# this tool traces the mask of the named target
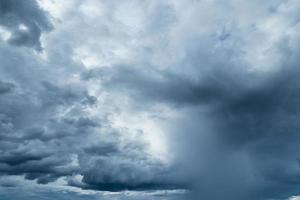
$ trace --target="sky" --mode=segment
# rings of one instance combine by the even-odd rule
[[[0,200],[218,200],[222,199],[239,200],[300,200],[300,195],[300,41],[300,0],[227,0],[73,0],[0,0]]]

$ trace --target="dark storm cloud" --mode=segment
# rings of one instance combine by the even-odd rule
[[[69,179],[69,185],[79,187],[85,189],[89,189],[105,191],[143,190],[183,189],[187,187],[183,177],[179,173],[175,175],[174,166],[165,166],[160,161],[155,159],[145,152],[143,152],[147,147],[143,142],[138,140],[128,141],[119,138],[118,134],[112,137],[118,137],[116,138],[111,138],[106,142],[102,141],[94,141],[84,148],[84,152],[79,155],[80,169],[80,173],[83,177],[82,181],[79,182],[73,179]],[[109,135],[113,135],[117,133],[112,133]]]
[[[8,82],[4,82],[0,81],[0,95],[3,94],[5,94],[11,92],[14,88],[15,87],[14,84]]]
[[[247,188],[245,188],[248,198],[256,198],[260,199],[277,197],[282,198],[286,197],[296,192],[299,184],[299,180],[300,170],[297,161],[300,153],[298,149],[300,142],[299,131],[300,127],[298,122],[299,114],[298,103],[300,98],[299,94],[298,79],[300,73],[295,63],[289,63],[289,60],[285,60],[286,66],[263,84],[249,90],[245,89],[235,98],[231,98],[227,101],[221,103],[219,107],[215,108],[212,112],[212,118],[217,127],[216,131],[221,144],[230,152],[243,152],[249,161],[249,165],[253,171],[249,173],[255,181]],[[299,56],[298,50],[294,53]],[[239,162],[235,164],[239,167]]]
[[[187,186],[182,177],[178,174],[175,175],[172,168],[167,168],[159,163],[151,162],[146,157],[142,158],[137,158],[137,156],[130,158],[124,156],[116,157],[110,155],[110,157],[104,158],[92,158],[90,162],[94,164],[83,171],[83,183],[86,183],[80,187],[87,189],[91,189],[107,191],[139,190],[153,190],[176,189],[185,189]],[[102,151],[102,155],[106,156],[105,155]],[[138,163],[136,159],[139,159]]]
[[[108,116],[91,116],[89,112],[93,110],[98,111],[97,98],[90,94],[84,84],[76,81],[75,75],[82,71],[68,65],[74,65],[72,55],[61,54],[67,62],[62,64],[69,66],[56,66],[62,63],[41,58],[41,55],[27,49],[7,45],[5,40],[0,40],[1,62],[0,75],[1,79],[0,86],[0,175],[4,177],[11,176],[22,176],[28,180],[33,180],[40,184],[47,184],[63,177],[69,177],[69,185],[80,187],[84,189],[105,190],[111,191],[169,189],[181,188],[185,185],[176,179],[170,167],[164,165],[157,159],[148,153],[148,147],[142,139],[137,136],[126,138],[130,133],[114,128]],[[17,46],[25,46],[41,50],[41,34],[52,29],[48,16],[39,6],[35,0],[25,1],[11,0],[13,1],[0,1],[0,24],[12,34],[8,42]],[[82,180],[76,182],[71,178],[77,175],[82,176]]]
[[[31,64],[37,61],[30,55],[6,45],[1,46],[3,61],[0,68],[2,80],[0,85],[1,90],[0,99],[0,173],[2,176],[8,175],[24,175],[25,179],[35,180],[39,183],[44,184],[54,181],[58,178],[68,176],[79,172],[79,166],[73,163],[77,153],[80,152],[80,140],[77,136],[89,137],[96,127],[99,127],[99,122],[94,118],[87,115],[83,110],[92,107],[96,104],[97,99],[89,94],[86,89],[78,85],[62,84],[57,83],[54,76],[51,78],[51,73],[40,73],[35,77],[35,73],[40,70],[36,66],[40,65],[45,68],[45,65],[40,63]],[[4,59],[12,56],[19,59]]]
[[[12,76],[4,70],[7,79],[11,79],[17,82],[13,90],[8,90],[0,97],[0,126],[1,130],[0,151],[0,175],[24,175],[25,179],[34,180],[40,184],[46,184],[54,181],[61,177],[71,177],[75,175],[82,175],[84,179],[80,182],[69,181],[70,185],[87,189],[117,191],[130,190],[146,190],[180,188],[178,184],[169,173],[166,167],[146,153],[147,145],[140,140],[134,138],[130,140],[121,135],[126,136],[126,130],[117,130],[111,127],[111,123],[108,119],[89,116],[85,109],[97,109],[97,98],[89,94],[82,86],[75,84],[62,84],[46,78],[49,74],[44,74],[37,78],[27,79],[27,74],[22,74],[25,80],[32,81],[24,85],[24,79],[19,79]],[[32,70],[37,70],[31,66],[26,66]],[[9,85],[3,82],[4,87]],[[45,79],[48,81],[36,81]]]
[[[153,88],[160,88],[156,90],[154,96],[151,86],[147,87],[148,81],[152,82],[151,77],[143,77],[134,89],[148,101],[156,101],[158,96],[168,103],[183,106],[198,106],[191,111],[196,118],[190,118],[192,124],[200,123],[198,130],[184,125],[186,134],[182,139],[190,142],[186,148],[189,155],[186,162],[193,167],[199,179],[195,180],[196,189],[199,193],[197,198],[216,199],[224,198],[237,199],[254,199],[285,198],[297,193],[300,182],[300,170],[297,160],[300,155],[299,148],[300,142],[299,107],[300,95],[299,79],[300,73],[298,66],[299,49],[295,49],[293,56],[284,60],[284,65],[278,72],[261,77],[251,73],[246,78],[242,72],[239,76],[244,78],[244,82],[237,81],[237,73],[231,74],[221,71],[210,74],[214,79],[206,79],[204,85],[191,85],[189,81],[175,78],[171,81],[161,82],[157,81],[152,83]],[[201,158],[201,151],[206,152],[199,146],[203,139],[202,132],[205,131],[212,135],[213,145],[209,147],[208,153]],[[214,128],[202,123],[200,115],[205,115]],[[114,80],[115,84],[119,82],[124,87],[124,81]],[[128,82],[135,81],[138,78],[130,78]],[[174,87],[173,82],[180,84]],[[206,126],[208,130],[201,130]],[[133,89],[133,85],[127,88]],[[172,88],[165,90],[161,88]],[[206,111],[201,111],[204,107]],[[200,113],[195,114],[196,110]]]
[[[298,133],[300,128],[298,121],[299,116],[298,103],[300,99],[298,83],[300,72],[297,67],[298,50],[294,50],[296,55],[283,61],[286,65],[279,71],[262,76],[255,73],[244,73],[242,70],[228,73],[219,66],[206,76],[214,78],[206,78],[197,82],[174,75],[168,75],[163,72],[157,73],[152,71],[147,73],[138,68],[119,67],[88,71],[89,79],[100,77],[109,89],[132,94],[132,98],[136,101],[162,103],[183,107],[192,107],[200,113],[190,119],[192,124],[196,124],[200,122],[201,108],[205,108],[204,116],[214,125],[213,130],[207,130],[213,137],[213,146],[208,147],[208,153],[198,160],[197,156],[202,155],[203,148],[198,149],[199,140],[203,140],[202,128],[194,129],[183,124],[185,128],[184,132],[190,132],[182,136],[182,140],[188,140],[186,150],[189,155],[186,159],[187,165],[192,165],[195,180],[190,182],[198,193],[196,198],[219,199],[223,197],[234,199],[252,199],[285,198],[296,193],[299,183],[300,170],[297,161],[300,154],[297,148],[300,144],[300,138]],[[93,184],[103,189],[116,190],[120,187],[138,189],[145,189],[143,186],[151,188],[151,184],[126,185],[112,181],[107,176],[106,184],[89,180]],[[155,186],[166,187],[168,186],[156,184]],[[115,173],[112,177],[119,177]],[[135,183],[131,179],[128,183]],[[110,186],[109,182],[114,182]],[[110,174],[106,172],[102,174]]]
[[[52,26],[48,18],[47,14],[39,7],[38,3],[34,0],[25,1],[19,0],[0,0],[0,25],[4,26],[11,32],[11,36],[8,41],[12,44],[19,46],[25,46],[34,48],[37,50],[41,50],[42,48],[41,44],[40,39],[42,32],[46,32],[51,30]]]
[[[175,72],[168,69],[159,70],[147,63],[141,66],[133,66],[119,65],[90,70],[81,75],[83,80],[100,80],[107,90],[119,93],[129,94],[134,104],[142,104],[145,109],[157,104],[163,104],[169,107],[179,109],[186,118],[186,121],[174,121],[171,128],[173,147],[184,164],[191,177],[189,182],[194,192],[193,199],[255,199],[259,200],[272,199],[285,199],[298,193],[300,181],[300,169],[298,164],[300,139],[299,111],[300,93],[299,79],[300,75],[299,64],[300,51],[299,47],[299,24],[288,27],[296,33],[293,35],[284,35],[269,48],[276,53],[270,59],[281,58],[276,64],[269,62],[254,62],[254,67],[260,67],[265,69],[249,70],[249,64],[243,60],[245,46],[236,44],[242,43],[245,36],[235,29],[228,33],[223,29],[217,39],[213,36],[197,36],[187,39],[184,44],[187,56],[177,64],[189,71],[187,74]],[[299,18],[299,14],[291,15],[289,19]],[[235,46],[231,46],[231,41],[236,41]],[[239,61],[232,63],[232,58]]]
[[[284,199],[299,192],[300,176],[299,160],[300,156],[299,117],[300,86],[298,80],[300,75],[299,64],[299,12],[288,9],[297,5],[293,0],[282,3],[271,1],[257,1],[245,2],[247,9],[238,0],[220,4],[213,1],[198,1],[190,6],[179,3],[173,6],[154,3],[151,10],[151,23],[147,23],[145,30],[152,33],[136,35],[144,27],[132,19],[125,19],[122,10],[118,19],[113,18],[115,13],[103,6],[103,20],[107,20],[104,13],[110,13],[109,20],[103,23],[112,37],[95,39],[109,43],[109,53],[125,48],[129,60],[118,60],[109,66],[86,70],[84,63],[73,61],[88,47],[78,45],[73,38],[88,46],[93,44],[85,34],[69,36],[70,32],[61,33],[48,40],[58,45],[41,55],[20,46],[25,46],[41,50],[41,34],[52,29],[48,16],[35,1],[0,1],[0,22],[12,35],[8,42],[16,46],[8,45],[1,39],[0,92],[0,176],[5,177],[15,175],[46,184],[65,177],[69,185],[85,189],[108,191],[141,190],[192,189],[191,198],[213,200],[221,199],[246,200]],[[144,131],[114,127],[114,117],[128,111],[127,116],[139,114],[141,106],[143,113],[151,115],[156,105],[169,109],[181,117],[162,120],[166,125],[170,157],[175,157],[171,164],[165,164],[149,153],[149,145],[139,137]],[[80,20],[76,13],[85,9],[79,6],[71,12],[78,24],[71,20],[71,24],[76,24],[75,30],[94,29]],[[15,187],[13,183],[2,184],[3,180],[0,185],[6,187]],[[124,24],[131,29],[123,35]],[[64,23],[66,29],[74,30],[70,24]],[[248,10],[254,11],[256,20],[252,21],[253,15]],[[105,95],[110,96],[109,102],[105,101]],[[186,13],[181,11],[192,12],[185,19]],[[271,31],[274,22],[277,29]],[[109,8],[116,9],[112,2]],[[208,11],[214,15],[205,15]],[[142,48],[134,48],[140,44]]]
[[[84,149],[85,152],[89,154],[96,155],[104,156],[113,155],[111,154],[119,153],[119,150],[117,145],[115,144],[110,143],[106,144],[102,144],[88,147]]]
[[[154,181],[142,183],[138,183],[129,182],[125,183],[119,182],[112,182],[109,180],[105,181],[107,182],[102,183],[96,182],[98,183],[91,183],[88,185],[79,186],[84,189],[89,189],[103,191],[113,191],[111,192],[124,191],[130,190],[137,191],[160,190],[168,190],[183,189],[187,189],[186,185],[177,183],[177,182],[174,183],[165,181],[159,182]],[[72,186],[76,186],[78,185],[70,184]]]
[[[15,151],[16,152],[8,152],[10,153],[5,152],[2,156],[0,160],[1,163],[5,163],[12,166],[17,165],[30,161],[36,161],[40,160],[45,157],[50,156],[48,155],[44,155],[41,153],[37,154],[21,151],[23,152],[19,152]]]
[[[112,68],[105,68],[98,70],[90,70],[82,74],[82,78],[85,80],[94,79],[102,79],[102,83],[109,89],[121,92],[132,94],[136,99],[140,99],[142,101],[154,100],[157,102],[169,102],[179,106],[186,105],[195,105],[203,103],[212,103],[215,101],[222,101],[222,99],[227,97],[228,93],[231,93],[230,88],[222,84],[224,83],[214,77],[208,78],[204,80],[195,81],[181,75],[157,70],[138,68],[134,68],[126,66],[115,66]]]
[[[25,178],[31,180],[37,180],[38,183],[43,183],[43,184],[54,181],[58,178],[62,176],[66,176],[73,173],[77,171],[77,167],[69,167],[67,163],[71,161],[65,156],[58,156],[53,153],[55,152],[27,152],[30,150],[24,150],[26,151],[21,153],[12,151],[7,155],[3,155],[1,159],[1,163],[0,168],[2,174],[11,175],[25,175]]]
[[[299,106],[300,96],[300,88],[298,83],[300,72],[297,65],[299,53],[298,48],[292,57],[284,60],[285,65],[277,72],[262,77],[249,73],[247,78],[242,72],[239,76],[244,78],[242,83],[235,77],[238,73],[230,74],[222,71],[218,71],[211,75],[214,79],[206,79],[202,82],[195,83],[176,76],[164,76],[161,72],[159,78],[132,70],[124,70],[119,68],[111,76],[108,83],[109,88],[133,93],[133,98],[139,100],[169,103],[180,107],[189,106],[196,106],[195,110],[199,111],[198,115],[202,115],[200,109],[204,108],[209,111],[203,112],[213,125],[213,130],[208,130],[213,136],[215,142],[204,159],[197,161],[197,153],[195,158],[188,157],[187,163],[204,169],[194,172],[201,179],[195,181],[196,187],[201,198],[218,199],[225,197],[235,199],[253,199],[286,198],[292,194],[296,194],[300,183],[300,170],[297,160],[300,155],[298,148],[300,144]],[[189,127],[185,127],[188,132],[183,139],[190,141],[191,139],[202,140],[201,131],[193,130]],[[198,152],[195,145],[200,145],[195,142],[194,149],[188,149],[188,154]],[[201,119],[194,117],[191,123],[197,124]]]

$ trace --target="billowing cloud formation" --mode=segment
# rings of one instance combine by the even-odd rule
[[[47,52],[48,59],[29,49],[18,48],[22,45],[36,49],[41,49],[40,38],[43,31],[49,31],[51,27],[47,14],[40,8],[36,1],[1,1],[2,24],[13,34],[9,40],[1,39],[1,53],[0,112],[1,147],[0,170],[1,175],[22,175],[25,179],[34,180],[41,184],[52,182],[62,177],[68,177],[68,184],[79,187],[110,191],[129,190],[170,189],[182,187],[169,174],[165,165],[149,154],[147,145],[142,136],[138,136],[142,131],[129,132],[126,128],[115,128],[109,119],[111,111],[100,105],[96,96],[90,94],[85,84],[78,78],[80,73],[84,68],[83,64],[73,62],[71,53],[59,52],[55,48]],[[58,56],[64,57],[65,62],[55,60]],[[72,180],[78,175],[82,176],[82,180]],[[20,25],[26,26],[26,30],[20,29]],[[52,50],[56,55],[51,57]],[[100,110],[93,114],[93,110]]]
[[[294,20],[298,17],[299,6],[294,10],[295,2],[289,2],[262,5],[250,4],[259,10],[259,18],[253,20],[245,18],[248,12],[242,13],[232,8],[241,19],[215,29],[213,23],[199,29],[200,33],[186,33],[189,37],[179,39],[185,51],[184,59],[178,59],[173,69],[157,69],[147,63],[141,66],[129,67],[128,65],[92,70],[82,76],[86,79],[102,79],[103,84],[111,90],[118,92],[129,94],[138,102],[149,104],[158,104],[163,103],[180,110],[183,122],[177,121],[170,125],[174,135],[170,137],[176,140],[179,136],[180,141],[175,141],[174,149],[186,163],[186,167],[192,171],[193,180],[197,198],[210,199],[255,199],[284,198],[297,192],[300,172],[298,161],[299,153],[297,149],[300,141],[298,135],[299,126],[297,120],[299,116],[297,109],[299,89],[297,85],[299,73],[298,67],[299,58],[299,22]],[[207,6],[213,10],[217,8],[223,10],[225,5],[203,2],[195,5],[199,9],[203,6]],[[211,20],[217,24],[218,16],[214,16]],[[185,70],[176,69],[177,65]],[[243,6],[238,3],[231,6]],[[282,29],[274,29],[280,25]],[[179,144],[184,145],[178,150]]]
[[[8,39],[9,43],[20,46],[25,46],[32,47],[38,50],[42,50],[40,39],[42,32],[46,32],[51,30],[52,26],[48,17],[46,13],[40,8],[38,4],[35,0],[31,0],[26,2],[18,0],[6,1],[4,0],[0,2],[0,17],[1,15],[0,24],[1,25],[8,29],[11,35]]]
[[[64,184],[73,187],[97,191],[114,191],[133,190],[140,191],[190,189],[187,199],[253,199],[257,200],[274,199],[285,199],[298,194],[300,169],[299,164],[299,113],[298,109],[299,95],[298,78],[300,74],[298,67],[300,48],[299,4],[297,0],[277,1],[194,1],[125,1],[121,2],[88,0],[84,1],[75,0],[62,3],[58,1],[4,1],[0,3],[1,26],[0,55],[0,170],[2,187],[16,187],[13,183],[4,181],[11,176],[20,177],[31,183],[35,181],[46,186]],[[41,40],[45,51],[33,51],[42,49]]]

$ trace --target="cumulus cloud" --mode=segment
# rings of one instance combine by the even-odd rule
[[[52,30],[49,17],[36,1],[23,2],[15,1],[1,1],[1,13],[3,17],[1,23],[11,34],[11,38],[1,40],[1,57],[3,61],[1,65],[0,88],[0,118],[1,142],[0,175],[5,176],[21,176],[28,180],[33,180],[40,184],[48,184],[62,177],[69,177],[68,184],[86,189],[115,191],[126,190],[172,189],[180,187],[172,178],[164,179],[170,176],[166,166],[148,152],[148,147],[142,136],[138,136],[141,132],[137,130],[129,131],[124,128],[115,128],[110,118],[110,110],[101,105],[97,96],[93,95],[85,83],[78,78],[85,67],[80,63],[74,62],[71,51],[65,52],[57,52],[58,47],[49,47],[42,53],[37,53],[28,49],[32,48],[41,51],[41,33]],[[80,174],[83,178],[79,184],[74,184],[72,177]],[[64,62],[58,61],[56,57],[64,57]],[[26,46],[29,48],[21,48],[18,46]],[[168,174],[160,176],[163,172]],[[58,33],[62,30],[58,29]]]
[[[300,169],[297,161],[299,154],[297,147],[299,145],[297,117],[298,82],[299,71],[297,67],[298,60],[299,29],[297,7],[294,1],[267,3],[262,5],[255,2],[246,5],[257,10],[257,18],[253,19],[247,18],[252,15],[248,10],[242,14],[239,9],[244,9],[240,2],[232,2],[222,5],[216,2],[209,3],[203,1],[187,7],[192,14],[187,20],[203,17],[211,17],[211,23],[202,21],[197,24],[205,25],[199,29],[192,26],[198,23],[185,21],[185,34],[178,36],[181,30],[174,29],[171,35],[175,40],[169,40],[170,44],[164,49],[171,52],[176,50],[170,48],[179,43],[184,50],[184,56],[177,58],[173,66],[165,66],[161,68],[145,59],[143,63],[135,63],[130,65],[119,65],[90,70],[82,75],[83,80],[101,80],[105,87],[114,92],[130,95],[136,105],[143,101],[144,109],[159,104],[167,105],[174,109],[179,109],[180,120],[171,123],[170,140],[174,142],[174,149],[191,172],[191,184],[194,188],[196,198],[213,199],[254,199],[285,198],[297,192],[298,180]],[[204,7],[218,13],[212,17],[208,12],[197,13]],[[221,19],[228,8],[233,14],[225,20]],[[238,19],[230,19],[237,16],[241,17]],[[149,46],[154,50],[155,46]]]
[[[160,190],[168,190],[165,195],[154,195],[155,198],[216,199],[285,199],[297,195],[300,173],[298,148],[300,140],[298,135],[299,69],[299,6],[297,1],[257,1],[245,2],[232,0],[227,2],[211,1],[125,1],[121,3],[113,1],[76,0],[61,4],[56,1],[4,1],[0,2],[0,61],[0,162],[1,188],[16,188],[22,186],[10,177],[18,177],[24,181],[40,184],[49,189],[51,184],[92,191],[122,191],[126,190],[142,192]],[[168,195],[181,189],[189,189],[190,193],[182,196]],[[138,198],[119,195],[119,199]],[[10,34],[8,38],[3,36],[4,31]]]

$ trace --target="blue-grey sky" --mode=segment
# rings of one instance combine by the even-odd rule
[[[122,0],[0,0],[0,200],[41,200],[63,199],[98,200],[217,200],[221,199],[242,200],[300,200],[300,106],[300,0],[227,0]]]

